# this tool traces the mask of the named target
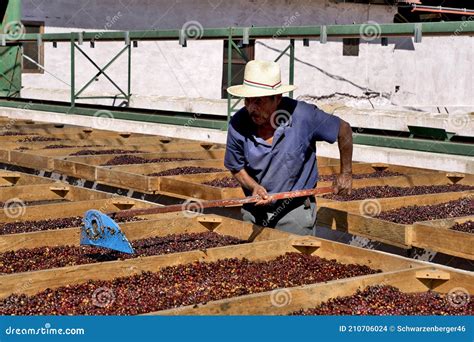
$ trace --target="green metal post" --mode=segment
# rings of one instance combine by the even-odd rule
[[[9,97],[19,97],[21,89],[21,72],[22,52],[20,42],[24,35],[24,27],[21,22],[21,0],[4,0],[0,6],[0,34],[4,35],[7,46],[0,46],[0,96]]]
[[[228,36],[227,57],[227,88],[229,88],[232,84],[232,27],[231,29],[230,27]],[[230,121],[231,113],[232,109],[231,102],[231,96],[228,92],[227,95],[227,126]]]
[[[290,39],[290,48],[289,75],[289,81],[290,85],[293,85],[294,83],[294,71],[295,51],[295,41],[294,39]],[[293,98],[293,92],[292,90],[289,94],[290,97]]]
[[[70,70],[71,76],[70,74],[71,82],[71,107],[75,107],[75,96],[76,98],[75,91],[75,48],[74,33],[71,33],[70,47],[71,57],[71,72]]]
[[[128,93],[127,100],[127,107],[131,106],[130,105],[131,97],[131,67],[132,59],[131,61],[132,50],[132,46],[130,42],[128,45],[128,88],[127,95]]]

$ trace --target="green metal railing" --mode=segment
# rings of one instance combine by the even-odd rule
[[[209,39],[226,40],[232,32],[232,37],[243,37],[248,34],[251,39],[301,39],[305,38],[312,39],[318,39],[322,36],[337,38],[359,38],[366,27],[373,24],[353,24],[351,25],[305,26],[291,27],[251,27],[247,28],[239,27],[203,29],[199,35],[199,39]],[[474,21],[467,21],[387,24],[376,24],[377,35],[381,37],[414,37],[416,30],[420,29],[423,36],[430,36],[453,35],[459,36],[464,35],[471,36],[474,32]],[[178,40],[186,34],[180,30],[148,30],[144,31],[102,31],[82,32],[83,41],[118,41],[128,39],[137,41],[144,40]],[[71,38],[71,33],[45,33],[41,34],[25,34],[19,39],[6,39],[13,42],[36,42],[41,35],[41,40],[47,42],[69,42]]]
[[[47,42],[69,42],[71,51],[71,80],[70,103],[31,103],[28,108],[39,110],[92,116],[101,106],[89,107],[77,104],[75,100],[82,99],[117,98],[124,99],[128,107],[130,103],[131,93],[131,42],[145,40],[161,41],[177,40],[184,48],[187,39],[196,39],[195,37],[189,38],[183,30],[154,30],[152,31],[117,31],[29,34],[24,34],[19,38],[13,39],[0,34],[0,41],[4,41],[7,47],[18,47],[24,42],[36,42],[40,44]],[[227,86],[232,86],[232,54],[235,49],[246,61],[248,58],[235,42],[253,39],[268,39],[289,40],[289,44],[275,60],[280,60],[284,55],[289,55],[289,83],[294,84],[295,40],[318,40],[322,44],[326,43],[328,38],[361,38],[368,25],[374,26],[377,38],[396,37],[414,37],[416,42],[420,42],[423,36],[474,36],[474,21],[467,20],[458,22],[384,24],[333,25],[323,26],[277,27],[218,28],[201,30],[198,39],[221,40],[227,41],[227,52],[229,59],[227,66]],[[227,117],[202,114],[162,111],[151,111],[154,113],[144,113],[137,109],[130,108],[125,111],[107,107],[108,111],[116,118],[131,120],[225,130],[232,114],[241,99],[234,102],[232,96],[227,94]],[[392,147],[425,150],[432,148],[442,153],[450,153],[471,155],[468,144],[448,145],[451,143],[435,141],[427,144],[419,139],[406,139],[394,140],[389,137],[372,136],[360,134],[355,137],[355,143]],[[126,45],[102,68],[89,57],[80,46],[83,42],[97,43],[95,42],[124,41]],[[76,51],[85,56],[98,71],[93,78],[88,81],[77,91],[75,81],[76,66],[75,55]],[[127,89],[121,89],[105,71],[125,52],[128,52]],[[120,93],[116,96],[81,96],[97,77],[103,75]],[[22,104],[11,99],[0,99],[0,106],[11,107]],[[0,66],[0,79],[5,79],[5,70]],[[446,150],[445,146],[454,146]]]
[[[18,38],[18,34],[17,30],[21,28],[21,0],[11,0],[1,6],[0,7],[0,46],[0,96],[9,97],[19,97],[21,90],[21,70],[22,54],[21,47],[17,44],[8,44],[13,38]],[[3,9],[5,12],[1,13]]]

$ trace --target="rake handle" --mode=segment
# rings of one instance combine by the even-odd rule
[[[117,212],[112,214],[114,218],[119,218],[143,215],[174,212],[188,210],[190,205],[177,204],[166,206],[142,209],[130,209]],[[196,202],[198,203],[198,207],[203,209],[206,208],[225,207],[258,202],[262,198],[259,196],[248,196],[250,197],[219,200],[212,200]],[[333,187],[322,187],[322,188],[299,190],[288,192],[269,194],[270,199],[275,200],[302,197],[320,194],[328,194],[333,192]]]

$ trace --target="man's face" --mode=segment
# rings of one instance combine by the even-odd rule
[[[281,95],[273,95],[275,96],[255,97],[249,98],[245,98],[245,106],[252,120],[256,125],[260,126],[265,124],[270,123],[270,119],[272,114],[276,111],[281,100]]]

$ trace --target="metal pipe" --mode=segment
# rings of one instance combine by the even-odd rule
[[[289,74],[289,84],[292,85],[294,84],[294,79],[295,51],[295,41],[296,40],[292,39],[290,41],[290,47]],[[294,95],[294,93],[292,90],[289,94],[289,95],[292,99]]]
[[[412,7],[411,12],[419,11],[421,12],[442,13],[451,14],[470,15],[474,15],[474,10],[469,10],[465,8],[461,9],[457,8],[444,7],[440,6],[432,6],[420,5],[412,4]]]
[[[132,55],[132,46],[129,42],[128,49],[128,82],[127,95],[128,93],[127,100],[127,107],[131,106],[130,105],[131,97],[131,67],[132,59],[131,61]]]
[[[70,55],[71,53],[70,60],[70,69],[71,87],[70,91],[71,103],[71,107],[75,107],[75,96],[76,98],[75,91],[75,46],[74,35],[75,34],[71,33],[70,38]]]
[[[21,56],[25,59],[26,59],[37,66],[44,71],[59,81],[67,85],[68,86],[70,86],[70,84],[64,81],[55,75],[44,68],[45,67],[41,65],[34,60],[28,56],[24,54]]]
[[[232,29],[229,29],[228,36],[227,57],[227,88],[229,88],[232,84],[232,42],[233,44],[232,37]],[[231,115],[232,108],[231,103],[232,96],[227,92],[227,124],[229,124]]]

